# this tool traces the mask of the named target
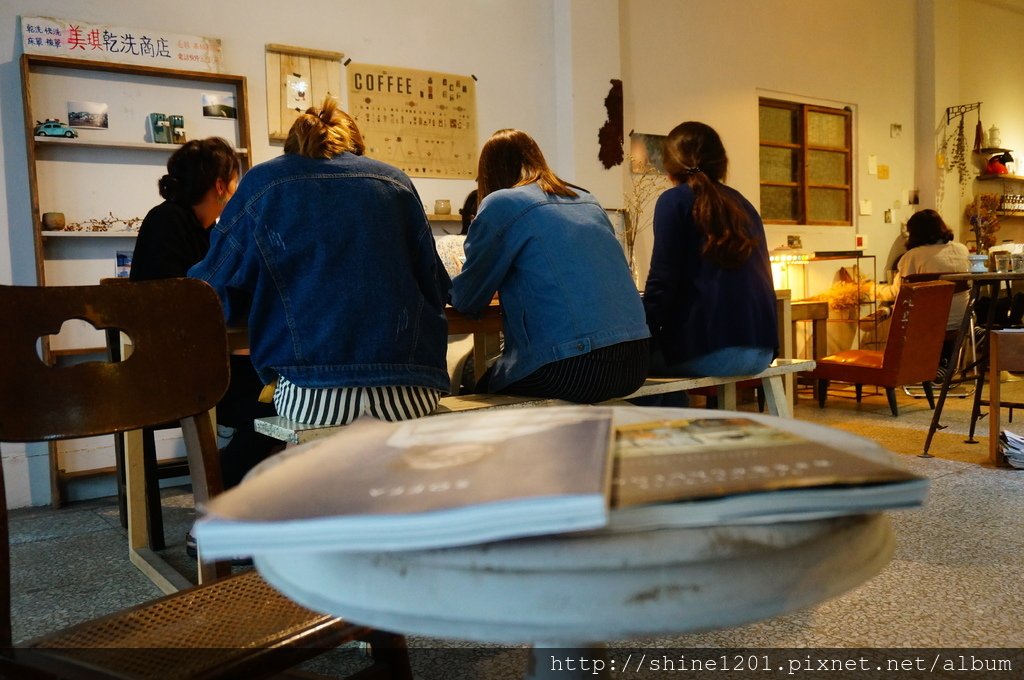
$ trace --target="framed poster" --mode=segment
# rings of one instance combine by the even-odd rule
[[[478,161],[475,80],[473,76],[367,64],[348,63],[346,77],[348,90],[349,114],[356,120],[366,145],[366,155],[398,167],[412,177],[472,179],[476,178]]]

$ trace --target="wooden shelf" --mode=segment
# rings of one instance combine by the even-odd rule
[[[79,231],[67,230],[59,231],[43,230],[41,233],[43,237],[50,238],[120,238],[135,238],[139,235],[137,230],[123,230],[119,231],[115,230],[103,231],[87,231],[83,230]]]
[[[432,214],[428,213],[427,217],[429,221],[461,221],[462,217],[458,214],[444,214],[446,215]]]
[[[976,179],[979,181],[1007,181],[1024,182],[1024,176],[1009,174],[979,174]]]
[[[180,147],[180,145],[148,142],[132,142],[98,141],[88,139],[35,136],[34,143],[39,147],[54,146],[76,146],[90,148],[153,151],[171,153]],[[236,152],[242,155],[248,155],[248,148],[235,148]]]

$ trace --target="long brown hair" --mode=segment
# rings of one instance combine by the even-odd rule
[[[345,112],[339,108],[336,98],[327,96],[321,108],[311,107],[298,117],[292,125],[285,141],[284,150],[285,154],[296,154],[313,158],[332,158],[344,152],[363,155],[365,148],[361,134],[354,120]]]
[[[692,215],[695,223],[706,237],[703,253],[720,266],[727,269],[737,267],[749,257],[757,244],[751,233],[750,217],[739,202],[723,190],[720,183],[725,179],[728,161],[724,147],[716,131],[704,123],[689,121],[676,126],[669,134],[664,145],[664,166],[667,172],[677,183],[689,185],[693,190],[695,197]]]
[[[546,193],[575,198],[578,194],[572,190],[567,183],[555,175],[547,164],[542,152],[533,138],[525,132],[514,129],[502,129],[494,133],[483,146],[480,155],[478,167],[478,200],[482,201],[487,195],[495,191],[535,183]]]

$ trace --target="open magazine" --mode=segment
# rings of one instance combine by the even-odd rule
[[[927,480],[887,463],[823,444],[750,418],[714,417],[651,421],[616,427],[610,529],[617,530],[803,520],[921,505],[927,492]]]
[[[204,558],[215,559],[279,551],[381,551],[437,548],[597,528],[607,525],[610,458],[611,409],[565,406],[561,408],[491,410],[433,416],[393,424],[361,418],[336,435],[280,454],[259,465],[240,485],[211,500],[194,530]]]
[[[928,481],[873,456],[812,441],[759,419],[731,416],[646,421],[612,427],[612,409],[599,407],[545,407],[463,412],[391,424],[362,418],[332,437],[289,450],[262,463],[239,486],[211,500],[194,530],[204,557],[213,559],[283,551],[370,552],[442,548],[516,538],[586,531],[615,531],[805,520],[915,506],[923,503]]]
[[[1024,437],[1008,430],[1002,430],[999,435],[999,450],[1005,457],[1008,464],[1016,468],[1024,469]]]

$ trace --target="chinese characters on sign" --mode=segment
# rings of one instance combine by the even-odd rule
[[[366,155],[398,167],[411,176],[420,177],[475,179],[477,170],[477,135],[474,78],[468,76],[363,64],[349,63],[347,69],[349,113],[357,122],[366,146]]]
[[[207,38],[166,33],[160,30],[138,29],[90,24],[84,22],[44,17],[22,17],[23,50],[27,53],[152,66],[185,70],[206,71],[216,73],[221,72],[221,49],[219,40]]]

